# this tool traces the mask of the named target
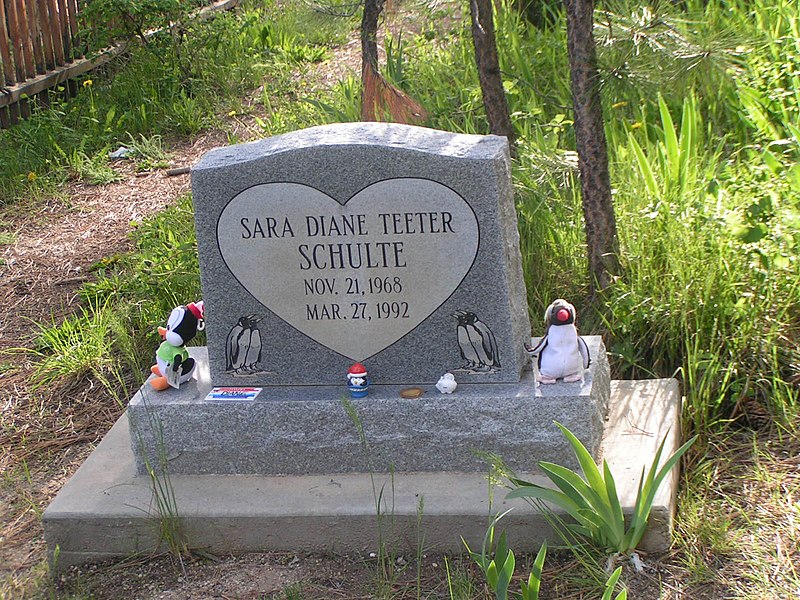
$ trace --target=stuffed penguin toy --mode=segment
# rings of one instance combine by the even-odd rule
[[[177,307],[169,315],[166,328],[159,327],[158,331],[164,340],[159,347],[156,353],[156,364],[150,370],[156,377],[150,381],[154,389],[161,391],[171,387],[179,389],[180,385],[190,379],[196,365],[185,346],[200,331],[204,330],[204,308],[203,301]]]
[[[585,341],[579,336],[575,325],[576,315],[574,306],[563,299],[557,299],[545,310],[545,335],[540,341],[535,348],[525,347],[529,354],[538,357],[537,362],[539,374],[538,379],[542,384],[553,384],[560,378],[565,382],[577,382],[583,379],[584,370],[588,368],[590,363],[589,351]]]

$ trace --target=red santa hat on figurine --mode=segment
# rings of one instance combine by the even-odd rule
[[[365,379],[367,375],[367,371],[365,367],[360,363],[354,363],[350,368],[347,373],[348,379],[352,379],[357,378]]]
[[[204,319],[204,303],[202,300],[197,302],[193,302],[186,305],[186,308],[200,321]]]
[[[347,373],[348,386],[352,398],[362,398],[366,396],[369,384],[367,377],[367,369],[360,363],[354,363],[349,369]]]

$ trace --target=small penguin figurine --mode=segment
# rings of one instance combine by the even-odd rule
[[[203,330],[205,326],[204,317],[204,305],[202,301],[177,307],[172,310],[167,320],[167,328],[158,327],[158,331],[164,340],[156,351],[156,365],[151,367],[151,371],[156,377],[150,381],[154,389],[161,391],[171,386],[177,389],[190,379],[195,367],[195,361],[191,358],[185,346],[198,332]]]
[[[226,372],[236,374],[252,374],[258,370],[257,364],[261,359],[262,342],[257,324],[262,319],[253,314],[241,317],[229,333],[226,340]]]
[[[492,373],[500,368],[500,364],[497,344],[494,335],[487,325],[478,319],[474,312],[459,310],[452,315],[458,320],[457,331],[457,337],[461,356],[466,362],[461,369],[474,373]]]
[[[347,372],[347,383],[352,398],[362,398],[368,395],[368,391],[369,381],[367,377],[367,369],[360,363],[354,363]]]
[[[454,392],[457,387],[457,383],[453,374],[448,372],[440,378],[436,384],[436,388],[443,394],[450,394]]]
[[[583,379],[584,370],[588,368],[590,364],[589,350],[585,341],[579,335],[575,324],[576,314],[574,306],[563,299],[557,299],[545,310],[545,334],[534,349],[526,344],[526,350],[529,355],[538,357],[537,363],[539,373],[538,380],[544,384],[553,384],[560,378],[565,382],[577,382]]]

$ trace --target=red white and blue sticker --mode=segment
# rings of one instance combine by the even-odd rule
[[[255,399],[262,390],[260,387],[214,387],[206,397],[205,401],[251,401]]]

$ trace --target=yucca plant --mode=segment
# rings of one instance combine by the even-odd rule
[[[622,572],[622,567],[618,567],[610,576],[606,583],[603,595],[601,600],[611,600],[613,592],[620,577]],[[623,589],[615,598],[615,600],[627,600],[627,590]]]
[[[488,585],[494,594],[497,600],[505,600],[510,597],[521,600],[538,600],[543,567],[547,551],[547,543],[543,542],[535,558],[527,581],[521,580],[521,594],[509,594],[509,588],[514,571],[516,562],[514,554],[508,545],[505,530],[499,537],[493,559],[491,556],[494,545],[495,527],[498,521],[510,511],[506,511],[493,518],[484,536],[481,552],[472,551],[466,541],[462,539],[468,553],[483,572]]]
[[[516,487],[508,494],[507,499],[521,498],[536,499],[554,504],[566,512],[576,522],[566,525],[576,534],[591,541],[594,545],[613,552],[627,554],[633,551],[642,539],[658,488],[674,466],[694,442],[697,436],[693,437],[679,448],[659,469],[659,465],[666,437],[659,446],[651,466],[646,475],[643,468],[639,483],[637,497],[629,524],[627,525],[617,492],[616,484],[605,459],[602,473],[583,444],[563,425],[556,423],[572,447],[583,473],[583,477],[568,468],[550,462],[539,462],[538,465],[558,489],[545,487],[512,477],[510,481]]]

